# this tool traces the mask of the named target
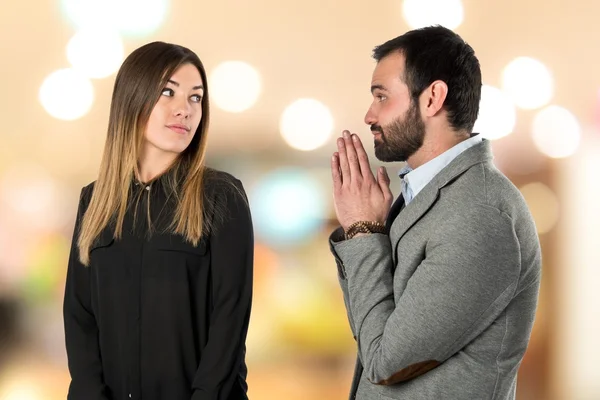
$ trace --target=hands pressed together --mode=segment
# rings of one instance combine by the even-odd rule
[[[380,167],[377,172],[377,178],[373,175],[369,162],[368,156],[358,136],[345,130],[342,137],[337,139],[338,152],[333,153],[331,164],[333,183],[334,206],[338,220],[344,231],[356,221],[375,221],[384,223],[392,203],[393,195],[390,189],[390,180],[385,167]]]

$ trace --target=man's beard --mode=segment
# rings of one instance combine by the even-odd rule
[[[417,152],[423,145],[425,133],[425,127],[424,123],[420,117],[418,103],[414,100],[410,107],[406,112],[404,118],[399,117],[383,128],[378,125],[371,125],[371,131],[380,133],[380,139],[375,139],[374,145],[375,155],[380,161],[389,162],[405,162],[411,156]]]

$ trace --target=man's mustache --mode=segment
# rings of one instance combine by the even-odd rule
[[[373,132],[378,132],[382,134],[383,134],[383,130],[381,126],[377,125],[371,125],[370,130]]]

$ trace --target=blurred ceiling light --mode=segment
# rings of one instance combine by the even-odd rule
[[[93,103],[94,97],[94,90],[91,81],[79,72],[71,68],[56,70],[48,76],[42,84],[39,93],[39,100],[44,108],[52,117],[63,120],[74,120],[80,118],[89,112]]]
[[[85,28],[77,32],[69,41],[67,47],[67,57],[73,68],[90,78],[105,78],[116,72],[120,66],[124,58],[124,47],[120,35],[115,31],[109,28],[94,27],[90,28]]]
[[[532,124],[532,132],[534,143],[539,150],[546,155],[552,158],[562,158],[567,157],[575,153],[579,145],[581,134],[581,128],[577,119],[571,112],[564,108],[555,105],[551,105],[537,112]]]
[[[454,29],[462,24],[464,17],[464,10],[461,0],[404,0],[403,5],[403,11],[404,17],[410,27],[415,28],[420,28],[432,25],[441,25],[449,29]]]
[[[78,28],[83,28],[87,26],[102,23],[106,25],[110,20],[111,8],[115,3],[111,0],[107,0],[103,1],[99,0],[61,0],[61,6],[67,18]]]
[[[168,0],[61,0],[63,10],[69,20],[78,28],[83,28],[99,24],[113,28],[126,35],[137,36],[147,35],[154,32],[163,23],[168,10]]]
[[[209,78],[209,87],[211,99],[215,105],[225,111],[236,113],[244,111],[248,109],[256,103],[261,90],[261,84],[258,72],[250,65],[244,62],[238,61],[228,61],[220,64],[213,70]]]
[[[253,189],[250,197],[257,233],[265,242],[272,246],[294,246],[311,237],[320,227],[324,220],[326,203],[322,187],[311,175],[302,170],[283,168],[272,172],[263,177]]]
[[[520,188],[520,190],[526,201],[529,207],[535,222],[538,234],[543,234],[549,232],[556,224],[558,220],[560,207],[558,199],[552,190],[542,183],[538,182],[527,184]]]
[[[549,70],[544,64],[537,60],[529,57],[518,57],[509,63],[505,68],[503,72],[502,83],[502,88],[513,100],[517,107],[524,109],[534,109],[539,108],[545,105],[552,99],[554,90],[554,85],[552,76]]]
[[[168,11],[169,0],[111,0],[115,3],[114,10],[114,16],[118,30],[125,35],[138,36],[147,35],[156,31],[163,23]]]
[[[298,99],[287,107],[282,114],[280,121],[280,132],[283,138],[288,145],[298,150],[307,151],[313,150],[322,146],[328,141],[332,134],[334,124],[332,115],[327,107],[317,100],[305,98],[303,99]]]
[[[8,384],[1,393],[2,395],[0,398],[3,400],[42,400],[41,396],[38,389],[32,386],[31,382],[10,382],[9,380]]]
[[[479,113],[478,118],[472,131],[481,133],[483,137],[493,140],[498,139],[512,133],[516,122],[516,109],[514,104],[510,98],[499,89],[488,85],[483,85],[482,89]]]

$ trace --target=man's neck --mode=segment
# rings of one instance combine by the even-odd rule
[[[458,144],[470,138],[470,134],[466,133],[458,133],[454,131],[447,131],[436,134],[426,134],[424,142],[420,149],[407,159],[408,166],[413,170],[436,158]]]

